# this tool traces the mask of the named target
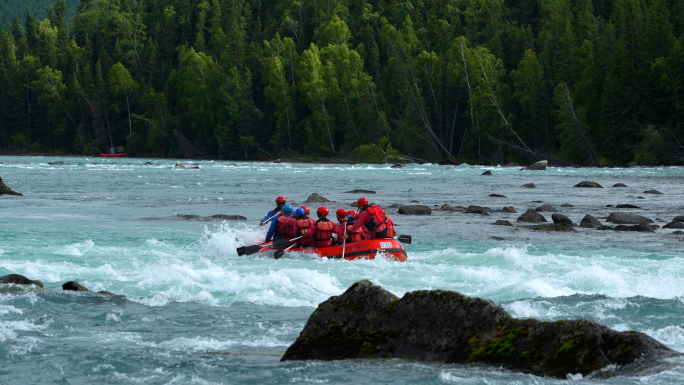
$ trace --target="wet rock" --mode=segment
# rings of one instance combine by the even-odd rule
[[[498,198],[506,198],[506,196],[498,194],[490,194],[489,197]]]
[[[186,168],[186,166],[179,162],[177,162],[174,167],[175,168]]]
[[[684,234],[684,231],[681,231],[677,230],[679,231],[675,231],[671,234],[678,234],[676,235],[683,234]]]
[[[621,188],[628,187],[625,184],[621,183],[617,183],[612,186],[613,187],[617,188]]]
[[[519,222],[525,222],[534,223],[547,222],[547,220],[540,214],[535,210],[533,209],[528,209],[527,211],[520,216],[517,220]]]
[[[5,284],[28,285],[35,285],[41,288],[43,288],[42,282],[38,280],[31,280],[24,276],[19,274],[8,274],[10,275],[0,276],[0,284]]]
[[[417,200],[411,200],[410,203],[419,203],[419,201]]]
[[[606,221],[617,224],[631,224],[650,223],[654,223],[654,221],[648,218],[639,215],[626,213],[615,212],[610,214]]]
[[[67,163],[63,161],[57,161],[53,162],[48,162],[48,165],[67,165]]]
[[[398,213],[406,215],[431,215],[432,210],[430,207],[422,205],[404,205],[399,208]]]
[[[496,236],[492,236],[489,238],[497,241],[505,241],[505,238]]]
[[[503,212],[512,213],[517,213],[517,211],[511,206],[504,206],[502,210]]]
[[[555,214],[552,214],[552,221],[556,224],[563,224],[569,226],[575,226],[575,224],[566,216],[562,214],[557,213],[553,213]]]
[[[663,195],[663,193],[658,191],[659,190],[657,190],[651,189],[653,190],[644,191],[645,194],[652,194],[659,195]]]
[[[567,203],[563,204],[562,203],[561,207],[575,207],[571,204]]]
[[[680,222],[684,222],[684,216],[678,216],[674,218],[673,221]]]
[[[654,229],[650,226],[649,225],[644,223],[642,223],[635,225],[631,226],[625,225],[618,225],[613,229],[616,231],[627,231],[648,232],[654,232]]]
[[[523,226],[535,231],[559,232],[576,232],[578,231],[568,225],[564,224],[556,223],[550,224],[544,224],[529,226]]]
[[[87,288],[80,284],[76,281],[70,281],[68,282],[67,282],[62,285],[62,289],[66,291],[89,291]]]
[[[215,220],[246,220],[247,218],[241,215],[230,215],[220,214],[216,214],[209,217]],[[205,218],[207,217],[203,217],[201,218]]]
[[[443,204],[440,208],[440,210],[445,211],[463,211],[465,208],[461,206],[451,206],[448,204]]]
[[[309,203],[320,203],[329,202],[331,201],[327,199],[316,193],[312,193],[307,199],[306,202]]]
[[[369,190],[355,189],[357,190],[353,190],[344,192],[344,193],[357,194],[376,194],[376,192],[371,190]]]
[[[486,214],[487,214],[492,211],[491,208],[474,205],[469,205],[464,211],[465,213]]]
[[[574,187],[587,188],[603,188],[602,186],[595,182],[589,181],[583,181],[574,186]]]
[[[581,221],[580,225],[578,226],[585,228],[599,228],[603,225],[595,218],[591,215],[587,214]]]
[[[23,194],[19,193],[16,192],[9,188],[2,180],[2,178],[0,178],[0,195],[8,195],[23,196]]]
[[[397,169],[405,167],[404,166],[404,165],[400,163],[397,163],[393,165],[392,164],[391,168]]]
[[[619,204],[614,207],[619,208],[626,208],[637,209],[641,209],[641,207],[635,205],[627,204]]]
[[[536,185],[533,183],[528,183],[523,185],[520,187],[527,188],[536,188]]]
[[[493,175],[491,171],[492,170],[488,170],[484,172],[480,175],[485,176],[491,176]]]
[[[493,225],[509,226],[513,226],[514,225],[507,220],[498,220],[494,222]]]
[[[676,229],[684,229],[684,222],[674,221],[673,222],[667,223],[667,224],[663,226],[663,228]]]
[[[610,226],[604,225],[599,226],[601,227],[596,228],[596,230],[614,230],[614,228]]]
[[[111,292],[107,291],[99,291],[96,293],[109,296],[114,296],[115,294]]]
[[[144,163],[144,165],[152,165],[152,162],[148,161],[149,162]]]
[[[535,171],[546,170],[547,166],[547,160],[543,160],[523,168],[520,170],[530,170]]]
[[[281,360],[332,360],[356,358],[395,358],[452,363],[479,363],[539,375],[564,378],[569,374],[590,374],[599,370],[622,367],[634,362],[649,363],[657,358],[676,355],[674,351],[643,333],[631,331],[619,332],[587,319],[551,321],[544,322],[534,319],[516,319],[492,301],[443,290],[423,290],[406,293],[401,299],[365,279],[354,284],[342,295],[332,297],[320,304],[311,316],[297,339],[287,350]]]
[[[556,208],[549,204],[545,204],[536,208],[536,211],[541,212],[560,212]]]

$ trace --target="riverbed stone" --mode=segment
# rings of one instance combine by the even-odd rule
[[[89,291],[87,288],[76,281],[68,281],[62,285],[62,289],[66,291]]]
[[[581,221],[579,226],[585,228],[599,228],[603,226],[598,220],[591,215],[587,214]]]
[[[595,182],[591,181],[582,181],[575,185],[574,187],[585,188],[603,188],[601,185]]]
[[[674,221],[673,222],[667,223],[667,224],[663,226],[663,228],[676,229],[684,229],[684,222]]]
[[[484,207],[475,205],[469,205],[464,211],[465,213],[486,214],[487,214],[492,211],[492,209],[488,207]]]
[[[534,225],[528,226],[522,226],[530,229],[535,231],[558,232],[579,232],[570,226],[570,225],[558,223],[547,223],[545,224]]]
[[[510,206],[506,206],[502,208],[503,213],[504,212],[511,213],[517,213],[517,211],[513,208],[515,207]]]
[[[536,188],[536,185],[533,183],[528,183],[523,185],[520,187],[527,188]]]
[[[554,213],[553,215],[552,213],[552,221],[557,224],[562,224],[570,226],[575,226],[575,224],[566,216],[562,214],[558,213]]]
[[[625,225],[619,225],[615,226],[614,230],[617,231],[628,231],[645,232],[649,232],[653,233],[654,229],[649,225],[645,223],[641,223],[636,225],[631,226]]]
[[[430,207],[423,205],[404,205],[399,208],[398,213],[406,215],[431,215],[432,211]]]
[[[618,374],[621,368],[633,363],[647,364],[658,358],[673,356],[676,352],[643,333],[632,331],[618,332],[588,319],[541,321],[534,319],[516,319],[492,301],[443,290],[423,290],[406,293],[401,299],[366,279],[354,284],[340,296],[334,296],[320,304],[310,317],[297,339],[287,350],[280,360],[335,360],[357,358],[399,358],[413,360],[453,363],[478,363],[543,376],[566,378],[569,373],[587,375],[603,369]]]
[[[628,213],[615,212],[610,214],[606,221],[617,224],[630,224],[651,223],[655,223],[652,219],[642,216],[634,214]]]
[[[28,285],[35,285],[41,288],[43,288],[42,282],[38,280],[32,280],[22,275],[18,274],[8,274],[10,275],[0,276],[0,284],[5,284]]]
[[[9,188],[2,180],[2,178],[0,178],[0,195],[8,195],[23,196],[23,194],[19,193],[16,192]]]
[[[623,183],[617,183],[612,186],[612,187],[617,188],[623,188],[628,187]]]
[[[663,193],[657,190],[653,189],[651,190],[644,191],[644,194],[648,194],[663,195]]]
[[[309,203],[322,203],[329,202],[331,201],[317,193],[313,193],[307,198],[306,202]]]
[[[498,220],[494,222],[493,225],[509,226],[513,226],[514,225],[507,220]]]
[[[543,222],[547,222],[546,218],[545,218],[535,210],[533,209],[528,209],[528,210],[519,217],[518,217],[517,221],[520,222],[538,223]]]
[[[560,211],[553,206],[547,203],[548,204],[545,204],[536,208],[536,211],[541,212],[558,212]]]

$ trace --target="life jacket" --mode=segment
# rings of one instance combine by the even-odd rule
[[[296,225],[297,231],[295,235],[295,237],[303,236],[310,230],[313,225],[315,225],[315,222],[313,218],[307,218],[305,219],[299,219],[296,221]]]
[[[295,221],[293,217],[287,217],[282,215],[278,217],[278,223],[276,231],[276,235],[278,235],[283,238],[288,239],[294,238],[294,230]]]
[[[315,224],[314,240],[317,242],[325,242],[331,240],[334,227],[334,224],[327,219],[319,219]]]
[[[367,229],[371,232],[373,232],[387,222],[387,219],[385,215],[383,210],[378,206],[375,205],[371,205],[366,209],[371,216],[371,218],[365,225]]]
[[[393,238],[396,236],[396,232],[394,228],[395,224],[394,223],[391,219],[390,217],[386,217],[387,219],[387,226],[388,232],[387,237],[389,238]]]
[[[362,240],[363,229],[360,227],[355,231],[351,230],[354,224],[355,223],[351,222],[350,223],[347,227],[347,234],[349,237],[347,241],[347,242],[351,243],[354,242],[358,242]]]

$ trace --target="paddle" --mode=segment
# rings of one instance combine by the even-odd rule
[[[412,236],[410,235],[401,235],[396,239],[400,242],[408,244],[411,244],[412,240]]]
[[[342,258],[344,261],[345,257],[346,241],[346,236],[347,226],[345,221],[344,229],[343,240],[343,245]]]
[[[279,215],[279,213],[276,213],[275,215],[267,219],[264,223],[264,225],[266,224]],[[253,229],[252,230],[252,231],[256,230],[263,225],[259,224]],[[245,254],[240,254],[241,251],[239,247],[238,250],[238,254],[239,256]],[[239,238],[237,237],[235,238],[236,242],[239,242]],[[242,248],[247,247],[250,247],[248,246],[243,246]]]
[[[279,213],[276,213],[275,215],[269,218],[265,221],[264,220],[264,225],[268,223],[273,219],[279,215]],[[261,224],[259,225],[255,228],[255,230],[262,226]]]
[[[281,258],[284,254],[284,253],[288,251],[296,245],[296,243],[292,245],[283,250],[278,250],[274,253],[274,257],[276,260]]]
[[[299,239],[304,237],[302,236],[299,237],[291,239],[281,239],[274,241],[271,247],[275,249],[281,249],[286,247],[289,242]]]
[[[259,251],[266,242],[265,242],[255,245],[238,247],[237,250],[238,256],[246,255],[250,255],[255,253]]]

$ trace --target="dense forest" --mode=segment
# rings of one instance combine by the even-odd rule
[[[2,0],[0,3],[0,30],[12,31],[14,17],[20,14],[22,18],[29,12],[33,17],[42,19],[48,15],[49,9],[55,5],[55,0]],[[80,0],[66,0],[67,9],[65,14],[67,23],[71,24],[76,14],[76,10]]]
[[[611,166],[634,162],[645,165],[684,164],[684,0],[277,0],[80,0],[73,23],[67,24],[68,2],[57,0],[44,19],[15,17],[10,29],[0,34],[0,152],[13,153],[93,154],[118,146],[140,156],[234,159],[252,159],[282,157],[319,158],[343,157],[378,162],[388,154],[439,162],[504,163],[547,159],[558,164]]]

